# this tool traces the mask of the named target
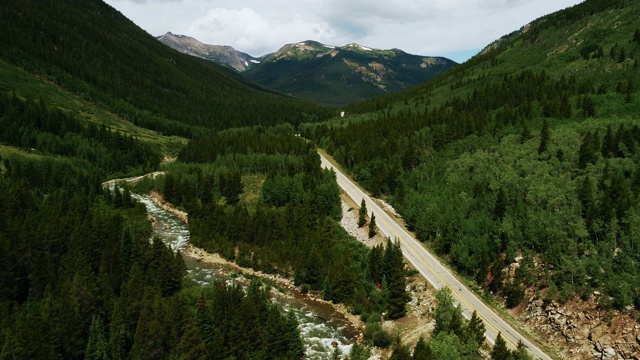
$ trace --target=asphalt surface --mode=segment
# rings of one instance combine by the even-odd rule
[[[523,336],[499,316],[460,281],[443,265],[417,241],[413,235],[409,233],[401,226],[386,212],[354,183],[342,173],[321,154],[322,167],[332,169],[336,174],[337,182],[341,189],[359,205],[364,197],[369,216],[375,213],[377,227],[380,231],[393,240],[400,241],[404,256],[437,290],[445,286],[450,288],[455,299],[461,306],[464,315],[468,320],[475,309],[484,322],[486,330],[485,335],[488,341],[493,344],[499,332],[510,348],[515,349],[519,341],[523,343],[531,355],[537,359],[552,359]]]

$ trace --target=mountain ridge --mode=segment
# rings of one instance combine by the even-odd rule
[[[243,52],[239,51],[232,47],[227,45],[212,45],[203,43],[195,38],[183,35],[168,32],[163,35],[155,36],[159,41],[177,50],[186,54],[198,57],[218,63],[232,68],[238,71],[245,71],[254,63],[259,59]]]
[[[264,125],[286,122],[294,124],[304,118],[326,111],[315,104],[302,104],[299,100],[288,98],[246,79],[228,68],[171,50],[107,4],[97,0],[65,0],[52,5],[47,3],[39,8],[31,1],[11,3],[0,11],[0,15],[5,19],[6,29],[0,35],[0,60],[47,79],[67,90],[99,104],[125,119],[138,125],[164,133],[190,137],[199,132],[255,124],[257,119]],[[55,19],[45,13],[56,14]],[[183,106],[189,108],[188,112],[182,110]]]
[[[169,33],[157,37],[159,41],[181,52],[206,59],[234,69],[247,78],[265,86],[302,99],[327,105],[339,106],[392,92],[399,91],[426,81],[458,64],[444,57],[423,56],[411,54],[399,49],[377,49],[354,43],[350,43],[343,46],[328,45],[314,40],[308,40],[284,45],[275,52],[256,57],[241,52],[231,47],[205,44],[188,36]]]

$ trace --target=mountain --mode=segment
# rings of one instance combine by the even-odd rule
[[[163,43],[181,52],[216,62],[240,71],[245,77],[263,85],[297,97],[322,104],[342,106],[352,102],[399,91],[424,82],[458,64],[443,57],[428,57],[409,54],[399,49],[385,50],[375,49],[353,43],[340,47],[332,46],[309,40],[285,45],[276,52],[256,58],[227,46],[208,45],[188,36],[168,34],[156,37]]]
[[[167,32],[166,34],[156,37],[159,41],[183,53],[215,62],[219,64],[226,65],[238,71],[244,71],[248,69],[259,62],[259,60],[247,54],[236,50],[232,47],[228,46],[211,45],[205,44],[191,37],[183,35],[177,35]]]
[[[219,130],[237,126],[270,125],[286,122],[296,124],[306,118],[322,117],[326,110],[316,105],[283,96],[245,79],[232,70],[204,60],[178,53],[162,44],[110,6],[98,0],[65,0],[38,5],[31,1],[10,2],[0,9],[5,31],[0,32],[0,60],[53,83],[65,90],[101,106],[135,124],[168,134],[189,136],[207,129]]]
[[[640,227],[640,79],[637,74],[640,61],[640,1],[589,0],[536,20],[488,45],[479,55],[428,82],[403,91],[349,105],[342,116],[323,124],[301,124],[301,135],[320,144],[369,191],[391,203],[421,240],[482,292],[513,309],[511,315],[529,322],[524,327],[540,330],[542,339],[559,338],[554,347],[564,347],[569,352],[557,357],[586,358],[605,356],[601,344],[614,344],[621,359],[634,353],[640,295],[640,258],[638,234]],[[621,326],[602,326],[606,334],[593,332],[595,327],[607,323]],[[591,318],[591,322],[571,316],[552,314],[568,314],[560,306],[570,313]],[[583,309],[601,309],[584,314]],[[572,330],[560,324],[571,324]]]
[[[246,77],[261,84],[304,99],[330,105],[345,105],[352,102],[401,90],[422,83],[455,66],[456,62],[440,57],[427,57],[409,54],[399,49],[385,50],[374,49],[353,43],[340,47],[331,46],[308,40],[303,42],[285,45],[275,53],[263,57],[260,64],[252,67],[244,73]]]

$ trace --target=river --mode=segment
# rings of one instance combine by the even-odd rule
[[[330,358],[335,349],[332,343],[337,345],[343,354],[349,354],[356,334],[348,321],[330,305],[302,295],[296,291],[274,289],[270,292],[272,301],[277,304],[284,311],[294,311],[299,321],[299,326],[305,347],[306,359],[325,359]],[[181,251],[183,254],[189,243],[189,228],[183,221],[173,214],[156,205],[151,199],[137,194],[132,194],[133,198],[145,205],[147,211],[156,221],[152,236],[157,236],[169,247],[174,251]],[[187,267],[188,277],[202,286],[209,286],[215,281],[225,281],[229,283],[246,284],[245,279],[235,274],[230,274],[220,269],[219,265],[204,263],[188,256],[183,256]]]

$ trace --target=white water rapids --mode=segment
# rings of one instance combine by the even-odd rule
[[[333,344],[337,343],[342,354],[348,355],[351,349],[353,341],[353,332],[346,321],[329,305],[302,297],[298,294],[284,294],[273,290],[271,299],[284,311],[294,311],[299,321],[299,327],[305,346],[306,359],[329,359],[335,350]],[[156,205],[151,199],[135,194],[131,194],[134,199],[145,205],[147,211],[156,221],[152,236],[157,236],[174,251],[184,252],[189,242],[189,230],[187,225],[173,214]],[[225,281],[232,284],[235,280],[231,276],[214,271],[213,267],[185,256],[185,263],[187,267],[188,277],[203,286],[209,286],[215,281]]]

